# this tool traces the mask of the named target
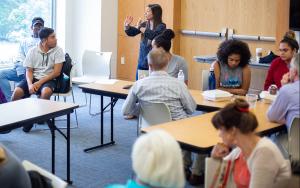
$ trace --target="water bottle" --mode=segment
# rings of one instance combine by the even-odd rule
[[[183,70],[179,70],[178,77],[177,77],[179,81],[180,81],[184,82],[185,80]]]
[[[216,82],[215,78],[214,69],[213,67],[210,67],[210,72],[208,80],[209,84],[209,90],[213,90],[216,89]]]

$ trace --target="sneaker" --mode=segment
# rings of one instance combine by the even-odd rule
[[[23,126],[23,131],[27,133],[30,132],[31,128],[32,130],[33,124],[31,124],[29,125]]]
[[[199,176],[199,175],[192,174],[189,179],[189,181],[190,185],[191,185],[195,186],[204,184],[204,175],[203,174]]]

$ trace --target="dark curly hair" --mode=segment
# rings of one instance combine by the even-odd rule
[[[231,40],[227,40],[221,43],[218,49],[217,53],[217,57],[220,62],[228,64],[228,56],[230,56],[232,54],[239,54],[241,58],[240,61],[239,66],[243,67],[250,63],[249,62],[249,61],[251,57],[251,53],[249,49],[248,44],[242,41],[233,39]]]

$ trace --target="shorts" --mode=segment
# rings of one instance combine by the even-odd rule
[[[23,98],[27,98],[30,97],[31,93],[30,95],[29,90],[26,78],[22,80],[22,81],[16,86],[20,88],[24,91],[24,95]],[[35,94],[40,95],[42,90],[42,89],[47,87],[51,89],[52,91],[53,92],[56,87],[56,82],[55,80],[51,80],[43,84]],[[33,81],[33,83],[37,82],[38,80],[34,78]]]

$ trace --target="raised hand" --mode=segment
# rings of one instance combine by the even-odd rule
[[[126,27],[130,26],[131,22],[132,24],[133,18],[132,16],[127,16],[124,22],[124,26]]]

